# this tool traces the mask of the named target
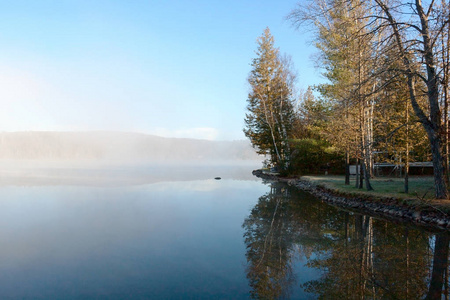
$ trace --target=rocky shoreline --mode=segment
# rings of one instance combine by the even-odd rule
[[[444,212],[432,207],[426,209],[422,208],[418,209],[407,205],[402,205],[399,200],[386,197],[378,197],[375,199],[360,197],[340,195],[335,191],[331,190],[307,180],[278,177],[277,175],[264,173],[262,170],[254,170],[253,175],[266,180],[273,181],[284,182],[291,186],[298,188],[309,193],[323,201],[332,205],[358,212],[380,217],[394,221],[411,223],[434,230],[450,230],[450,216]]]

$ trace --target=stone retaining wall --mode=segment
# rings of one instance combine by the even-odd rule
[[[263,179],[271,181],[286,182],[288,185],[293,186],[309,193],[327,203],[343,208],[349,209],[358,212],[382,217],[390,220],[404,222],[412,223],[434,229],[443,230],[450,230],[450,217],[447,213],[442,212],[435,208],[423,209],[419,209],[406,205],[399,204],[401,200],[385,197],[378,197],[375,199],[367,199],[351,196],[342,196],[331,190],[307,180],[283,178],[275,175],[265,173],[260,170],[254,170],[253,175]]]

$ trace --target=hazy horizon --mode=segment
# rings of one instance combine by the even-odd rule
[[[220,162],[231,161],[262,160],[252,147],[248,140],[225,141],[213,141],[198,139],[160,137],[155,135],[128,132],[98,131],[63,132],[59,131],[22,131],[18,132],[0,132],[0,161],[15,160],[44,161],[105,161],[130,163],[135,162],[202,162],[215,161]]]
[[[136,131],[122,130],[95,129],[75,130],[38,130],[31,129],[27,130],[0,130],[0,134],[19,133],[70,133],[91,133],[96,134],[94,133],[117,134],[129,134],[138,135],[151,136],[160,138],[165,139],[184,139],[205,141],[214,142],[225,142],[242,141],[246,141],[250,142],[249,139],[244,136],[239,138],[233,139],[216,139],[212,140],[207,138],[197,137],[175,137],[159,135],[155,133],[149,133]]]

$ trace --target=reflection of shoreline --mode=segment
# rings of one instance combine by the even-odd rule
[[[417,205],[408,205],[406,201],[401,200],[390,197],[384,197],[380,196],[374,197],[363,197],[350,194],[346,195],[316,184],[315,183],[301,178],[297,179],[284,178],[271,174],[264,173],[260,170],[253,170],[255,176],[265,180],[285,183],[300,190],[307,192],[327,203],[331,205],[346,209],[360,213],[382,218],[391,221],[405,223],[427,228],[435,231],[450,230],[450,216],[444,212],[429,205],[421,208]]]
[[[424,299],[440,299],[442,294],[449,290],[448,283],[448,263],[450,236],[446,231],[434,235],[429,232],[400,225],[368,216],[340,210],[321,201],[275,181],[271,186],[271,191],[260,198],[243,224],[245,243],[247,247],[247,278],[252,289],[251,294],[254,298],[272,299],[289,296],[293,283],[297,280],[305,292],[320,299]],[[319,278],[302,277],[306,266],[318,270]],[[292,258],[305,259],[307,264],[300,271],[293,268]]]
[[[154,164],[114,165],[83,165],[79,166],[64,164],[53,164],[47,165],[44,164],[40,165],[28,165],[24,166],[10,165],[0,165],[0,186],[41,186],[64,185],[87,186],[116,186],[141,185],[161,182],[174,181],[189,181],[211,179],[219,176],[225,179],[243,180],[254,181],[258,180],[251,173],[253,164],[207,165],[193,165],[189,164],[181,165]]]

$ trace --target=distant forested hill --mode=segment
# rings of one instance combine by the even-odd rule
[[[6,132],[0,133],[0,160],[84,160],[144,161],[159,161],[163,162],[172,161],[214,160],[218,161],[227,160],[262,160],[255,153],[249,142],[244,140],[234,141],[213,141],[190,139],[166,138],[150,135],[135,133],[111,132]]]

